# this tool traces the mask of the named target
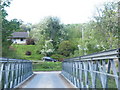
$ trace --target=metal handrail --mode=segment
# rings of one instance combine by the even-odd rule
[[[97,59],[101,59],[98,57],[102,57],[103,60],[105,58],[106,60],[106,57],[112,59],[112,58],[116,59],[114,58],[119,58],[120,56],[118,54],[120,50],[120,49],[112,49],[114,50],[102,51],[104,52],[95,53],[87,55],[76,57],[63,60],[65,61],[69,60],[67,61],[75,60],[73,61],[77,60],[81,60],[79,59],[84,60],[90,60],[93,59],[91,60]]]
[[[81,56],[68,59],[65,59],[62,64],[62,75],[65,77],[77,87],[80,88],[109,88],[113,87],[111,88],[116,88],[120,89],[120,48],[112,50],[110,50],[101,52],[88,55]],[[112,83],[109,83],[109,79],[107,78],[111,78],[115,80],[112,80],[110,79],[114,85],[112,85],[114,86],[108,85]],[[98,81],[99,83],[101,85],[98,85]]]
[[[1,56],[0,61],[0,89],[9,88],[14,88],[26,79],[33,74],[32,69],[32,62],[28,60],[16,59],[2,58]]]

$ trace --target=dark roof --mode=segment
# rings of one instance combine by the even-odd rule
[[[28,38],[29,36],[27,32],[14,32],[13,34],[12,32],[12,37],[10,38]]]

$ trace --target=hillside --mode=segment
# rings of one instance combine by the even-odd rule
[[[37,52],[36,46],[34,45],[12,45],[12,46],[16,52],[16,54],[20,56],[20,59],[35,60],[41,60],[41,59],[43,56],[38,53]],[[28,55],[24,54],[28,51],[32,52],[31,53],[31,55]]]

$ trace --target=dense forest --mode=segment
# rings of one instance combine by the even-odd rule
[[[41,56],[48,56],[52,57],[56,59],[62,60],[63,58],[67,58],[85,55],[94,53],[111,49],[119,48],[120,47],[119,40],[119,29],[120,31],[118,16],[118,2],[107,2],[105,3],[101,6],[97,7],[94,15],[90,21],[85,23],[75,24],[63,24],[58,17],[50,16],[44,18],[37,24],[31,25],[33,24],[23,24],[22,20],[12,19],[14,20],[8,21],[6,18],[8,14],[5,9],[5,7],[9,7],[11,2],[8,0],[7,1],[1,2],[0,8],[2,13],[1,17],[2,19],[2,51],[3,57],[10,57],[14,54],[15,57],[17,58],[21,58],[16,54],[14,49],[12,48],[11,50],[10,46],[12,46],[12,44],[8,39],[11,34],[12,33],[16,31],[29,31],[30,33],[30,39],[34,40],[35,43],[34,48],[36,50],[35,52]],[[7,53],[10,52],[12,53]]]

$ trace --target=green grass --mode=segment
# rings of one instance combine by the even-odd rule
[[[36,54],[37,50],[36,45],[12,45],[12,46],[14,49],[17,55],[19,55],[20,58],[19,59],[34,60],[41,60],[41,59],[43,56],[37,53]],[[62,67],[62,63],[60,62],[40,62],[38,63],[33,63],[33,71],[61,71]],[[31,56],[25,55],[26,51],[29,51],[33,54],[29,55]]]
[[[62,63],[60,62],[43,62],[39,63],[34,63],[33,66],[33,71],[61,71],[62,69]]]
[[[15,50],[17,55],[21,56],[20,57],[19,59],[23,59],[32,60],[41,60],[42,57],[44,57],[36,52],[37,50],[36,45],[12,45],[12,46]],[[25,55],[26,51],[29,51],[33,54],[29,55],[31,56]]]

